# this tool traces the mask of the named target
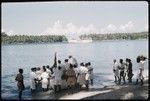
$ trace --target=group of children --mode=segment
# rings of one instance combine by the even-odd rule
[[[129,83],[132,83],[132,78],[134,74],[132,72],[132,63],[131,59],[126,58],[125,62],[123,62],[123,59],[120,59],[119,64],[117,63],[116,59],[113,60],[114,64],[113,65],[113,69],[115,80],[115,82],[118,82],[118,85],[119,83],[120,85],[122,78],[124,82],[122,83],[125,84],[126,82],[125,78],[127,77],[127,81],[128,79]],[[141,85],[143,85],[143,79],[144,79],[143,75],[144,67],[144,63],[146,59],[146,57],[142,56],[138,56],[137,59],[137,63],[139,64],[138,69],[139,67],[139,71],[136,78],[136,84],[138,84],[138,81],[141,80]]]
[[[69,57],[69,58],[64,60],[64,63],[62,63],[59,59],[56,64],[56,61],[55,64],[51,67],[48,65],[41,68],[39,67],[35,68],[31,68],[30,81],[30,85],[31,91],[35,91],[40,84],[44,92],[50,89],[54,89],[55,92],[57,92],[61,90],[62,89],[67,88],[71,89],[70,88],[78,87],[80,89],[84,84],[88,89],[89,85],[89,82],[92,86],[93,84],[93,69],[90,62],[83,64],[85,63],[80,63],[80,65],[78,65],[77,61],[74,57],[70,56]]]

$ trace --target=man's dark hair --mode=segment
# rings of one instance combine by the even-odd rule
[[[71,54],[69,57],[70,58],[72,58]]]
[[[80,62],[80,66],[84,66],[84,65],[83,61],[81,64]]]
[[[19,71],[19,73],[23,74],[21,73],[23,73],[23,69],[20,68]]]
[[[45,66],[48,68],[49,68],[49,65]]]
[[[68,59],[65,59],[65,62],[68,62]]]
[[[91,62],[88,62],[88,65],[91,65]]]
[[[61,62],[59,59],[58,61],[59,65]]]
[[[120,59],[120,63],[123,63],[123,59]]]
[[[61,68],[59,65],[58,69],[60,70]]]

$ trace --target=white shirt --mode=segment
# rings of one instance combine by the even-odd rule
[[[51,73],[50,69],[46,68],[46,72],[50,75]]]
[[[74,58],[70,58],[68,62],[69,63],[74,65],[77,64],[77,60]]]
[[[84,66],[80,66],[78,69],[78,72],[82,74],[83,73],[88,73],[88,69]]]
[[[118,70],[118,63],[116,61],[113,65],[113,69],[116,70]]]
[[[31,81],[32,80],[33,80],[37,78],[37,77],[36,73],[32,71],[30,74]]]
[[[61,68],[60,71],[57,67],[54,72],[54,76],[56,80],[61,80],[61,77],[63,73]]]
[[[49,77],[48,73],[47,72],[43,72],[41,75],[41,77],[44,81],[44,79],[48,79]]]
[[[146,62],[141,60],[140,63],[140,68],[144,70],[144,63]]]
[[[64,63],[65,68],[66,70],[69,69],[70,65],[67,61],[66,63]]]
[[[58,67],[60,66],[61,67],[61,71],[64,71],[66,69],[64,64],[58,64],[57,68]]]

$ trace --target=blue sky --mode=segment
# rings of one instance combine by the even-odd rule
[[[57,34],[75,34],[77,35],[82,34],[95,33],[99,33],[106,34],[104,33],[126,32],[135,32],[148,31],[148,3],[143,1],[115,1],[106,1],[108,2],[100,1],[91,1],[69,2],[61,1],[59,2],[39,2],[17,3],[2,3],[2,31],[7,33],[10,35],[18,34],[21,35],[38,35]]]

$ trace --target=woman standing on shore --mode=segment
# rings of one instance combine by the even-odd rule
[[[15,79],[17,82],[17,84],[19,92],[19,99],[21,99],[23,89],[24,90],[25,89],[24,84],[24,78],[22,74],[23,74],[23,69],[19,69],[19,75],[18,73]]]

